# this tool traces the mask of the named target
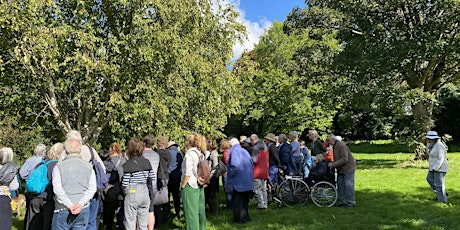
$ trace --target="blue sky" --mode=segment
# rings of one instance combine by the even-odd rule
[[[240,7],[238,7],[246,13],[246,18],[251,21],[257,21],[264,18],[268,20],[273,22],[275,20],[280,21],[284,21],[288,13],[296,6],[303,8],[305,7],[305,0],[239,0]]]
[[[272,25],[274,20],[280,21],[284,21],[288,13],[296,6],[303,8],[307,7],[304,0],[224,0],[234,5],[236,9],[240,14],[237,20],[238,21],[246,26],[248,38],[243,44],[236,44],[233,48],[234,60],[238,58],[244,50],[251,50],[258,41],[260,37],[264,32],[267,29]]]

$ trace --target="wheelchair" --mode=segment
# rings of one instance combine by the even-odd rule
[[[338,192],[336,187],[335,174],[335,169],[327,167],[327,162],[321,162],[326,165],[316,166],[317,167],[326,167],[325,172],[319,174],[312,172],[304,180],[310,188],[310,197],[312,201],[316,206],[323,207],[330,207],[334,205],[337,201],[338,196]]]

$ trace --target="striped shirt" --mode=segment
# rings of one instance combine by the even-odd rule
[[[147,179],[150,178],[152,180],[156,179],[155,178],[155,175],[153,170],[148,170],[150,171],[145,170],[143,171],[139,171],[131,173],[124,173],[122,184],[123,188],[127,188],[130,183],[139,184],[145,184],[147,183]]]

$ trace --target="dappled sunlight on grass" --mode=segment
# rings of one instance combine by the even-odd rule
[[[223,204],[219,206],[219,216],[207,216],[207,229],[214,230],[231,230],[235,229],[250,230],[269,230],[338,229],[350,230],[359,229],[436,229],[459,229],[460,223],[460,210],[459,206],[460,202],[460,172],[459,153],[448,153],[450,171],[446,175],[446,188],[449,194],[448,200],[450,204],[445,204],[434,201],[435,195],[426,181],[427,161],[413,161],[413,155],[408,153],[377,154],[353,153],[358,162],[358,169],[355,174],[355,185],[357,208],[340,208],[336,207],[324,208],[314,206],[310,200],[307,206],[296,206],[292,208],[280,207],[270,203],[267,210],[256,210],[256,200],[250,200],[250,215],[252,219],[249,223],[241,225],[233,223],[233,215],[232,211],[225,209]],[[168,224],[162,226],[160,230],[179,229],[184,229],[184,218],[176,219],[171,219]],[[219,203],[224,204],[226,200],[222,188],[218,194]],[[14,223],[17,229],[22,229],[22,221],[16,220]]]

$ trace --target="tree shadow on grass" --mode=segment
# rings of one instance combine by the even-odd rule
[[[255,208],[256,204],[253,199],[250,203],[250,214],[252,221],[242,225],[233,223],[233,214],[230,210],[226,210],[221,207],[219,209],[219,216],[207,217],[207,229],[229,229],[248,229],[252,230],[267,229],[366,229],[458,229],[460,210],[454,205],[460,203],[460,197],[454,197],[450,200],[451,204],[447,205],[432,201],[429,189],[424,188],[422,193],[413,193],[407,194],[395,192],[380,192],[373,190],[360,190],[356,192],[357,207],[353,208],[334,207],[328,208],[317,207],[310,202],[307,206],[289,208],[276,206],[271,204],[267,210],[260,211]],[[160,229],[175,229],[171,226],[165,226]]]
[[[357,160],[357,167],[360,169],[370,170],[373,169],[392,168],[394,168],[398,166],[405,161],[403,160],[399,160],[381,159],[359,159],[361,160]]]

